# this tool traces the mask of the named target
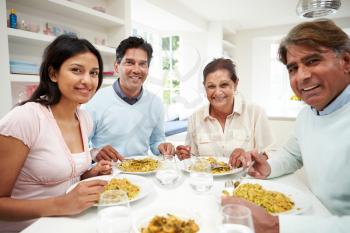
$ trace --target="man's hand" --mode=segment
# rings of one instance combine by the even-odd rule
[[[170,143],[161,143],[158,147],[159,150],[162,155],[173,155],[175,154],[175,150],[174,146]]]
[[[250,152],[250,157],[251,155],[252,160],[255,160],[255,164],[252,166],[248,172],[249,175],[256,178],[263,179],[267,177],[271,174],[271,168],[267,161],[267,156],[265,155],[260,154],[255,151],[251,151],[253,152]]]
[[[255,231],[255,233],[279,233],[279,218],[276,216],[270,215],[266,210],[261,207],[256,205],[253,203],[240,198],[234,197],[223,197],[222,200],[222,204],[223,206],[229,204],[235,204],[242,205],[248,207],[251,211],[253,219]]]
[[[245,155],[246,153],[244,149],[240,148],[236,148],[231,154],[230,156],[229,163],[231,166],[235,168],[243,166],[250,163],[247,162],[250,162],[245,160],[251,158]]]
[[[109,145],[105,145],[107,146],[102,147],[99,151],[96,156],[96,161],[105,160],[109,161],[113,160],[114,161],[122,160],[125,158],[122,155],[111,146]]]
[[[261,154],[254,150],[250,152],[246,152],[245,153],[243,149],[235,149],[233,153],[232,153],[230,157],[229,164],[233,167],[237,167],[241,165],[245,168],[249,166],[249,163],[250,165],[252,161],[255,161],[254,165],[249,169],[248,174],[253,177],[261,179],[263,179],[270,175],[271,171],[271,167],[270,166],[267,162],[267,156],[263,154]]]

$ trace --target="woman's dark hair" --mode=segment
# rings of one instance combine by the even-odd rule
[[[43,55],[42,62],[40,68],[40,82],[37,88],[29,99],[18,104],[22,105],[28,102],[36,102],[45,105],[45,106],[57,104],[61,97],[61,93],[58,87],[57,83],[53,82],[50,78],[49,71],[51,69],[58,72],[64,62],[68,59],[72,57],[86,52],[90,52],[95,55],[97,59],[99,64],[98,85],[97,89],[99,89],[102,83],[103,79],[103,63],[101,55],[98,51],[90,42],[85,39],[79,39],[75,36],[71,35],[61,35],[56,38],[45,50]]]
[[[223,69],[228,71],[230,75],[230,78],[235,84],[238,79],[235,69],[235,65],[232,61],[231,59],[220,58],[216,58],[218,59],[215,59],[206,65],[203,71],[203,82],[204,84],[208,75],[209,74],[215,72],[215,71]]]
[[[287,54],[289,45],[303,45],[321,52],[321,47],[325,47],[331,49],[335,52],[339,54],[345,51],[350,52],[350,40],[348,35],[339,27],[331,20],[327,19],[316,19],[318,20],[306,22],[299,24],[293,28],[291,30],[288,34],[282,41],[280,44],[278,51],[279,60],[284,64],[287,64]]]
[[[119,45],[116,50],[116,61],[119,65],[120,64],[127,50],[131,48],[139,48],[143,50],[147,53],[147,59],[148,65],[149,67],[152,58],[153,50],[151,45],[141,37],[140,37],[131,36],[123,40]]]

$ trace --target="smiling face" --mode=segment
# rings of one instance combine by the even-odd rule
[[[350,57],[349,53],[346,53],[339,55],[327,48],[321,48],[321,52],[309,48],[304,46],[294,45],[288,46],[287,59],[287,67],[290,79],[290,84],[295,94],[300,97],[303,101],[317,110],[321,111],[343,91],[350,82],[349,72],[350,68]]]
[[[228,112],[232,111],[234,97],[233,97],[238,81],[234,82],[231,80],[229,71],[225,69],[219,69],[207,75],[204,83],[207,96],[209,102],[212,108],[218,111],[223,112]]]
[[[143,84],[147,77],[149,68],[148,63],[147,53],[143,49],[137,48],[129,48],[126,52],[122,60],[121,60],[120,64],[116,63],[115,68],[117,74],[120,79],[120,84],[121,88],[125,95],[129,97],[133,97],[137,96],[140,92]]]
[[[61,97],[60,101],[66,101],[71,102],[75,104],[81,104],[85,103],[92,98],[96,91],[98,84],[98,80],[99,68],[98,61],[95,55],[89,52],[79,54],[68,59],[62,64],[58,72],[50,70],[50,79],[54,82],[56,82],[61,93]]]

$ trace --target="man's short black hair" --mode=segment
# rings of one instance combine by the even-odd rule
[[[147,58],[148,58],[147,62],[149,67],[152,58],[153,50],[151,45],[141,37],[139,37],[131,36],[126,39],[123,40],[119,45],[116,50],[116,61],[119,65],[127,50],[131,48],[139,48],[143,50],[147,53]]]

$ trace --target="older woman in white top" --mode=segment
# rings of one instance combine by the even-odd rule
[[[189,158],[191,154],[202,156],[209,156],[232,157],[250,150],[257,150],[267,156],[272,152],[274,144],[274,139],[269,126],[268,120],[262,108],[256,105],[247,103],[239,93],[237,93],[238,79],[236,75],[235,66],[230,59],[219,58],[215,59],[206,66],[203,72],[204,82],[203,82],[209,104],[201,108],[191,115],[188,122],[188,133],[186,139],[186,145],[181,145],[177,147],[176,154],[181,159]],[[240,164],[231,164],[237,166]]]

